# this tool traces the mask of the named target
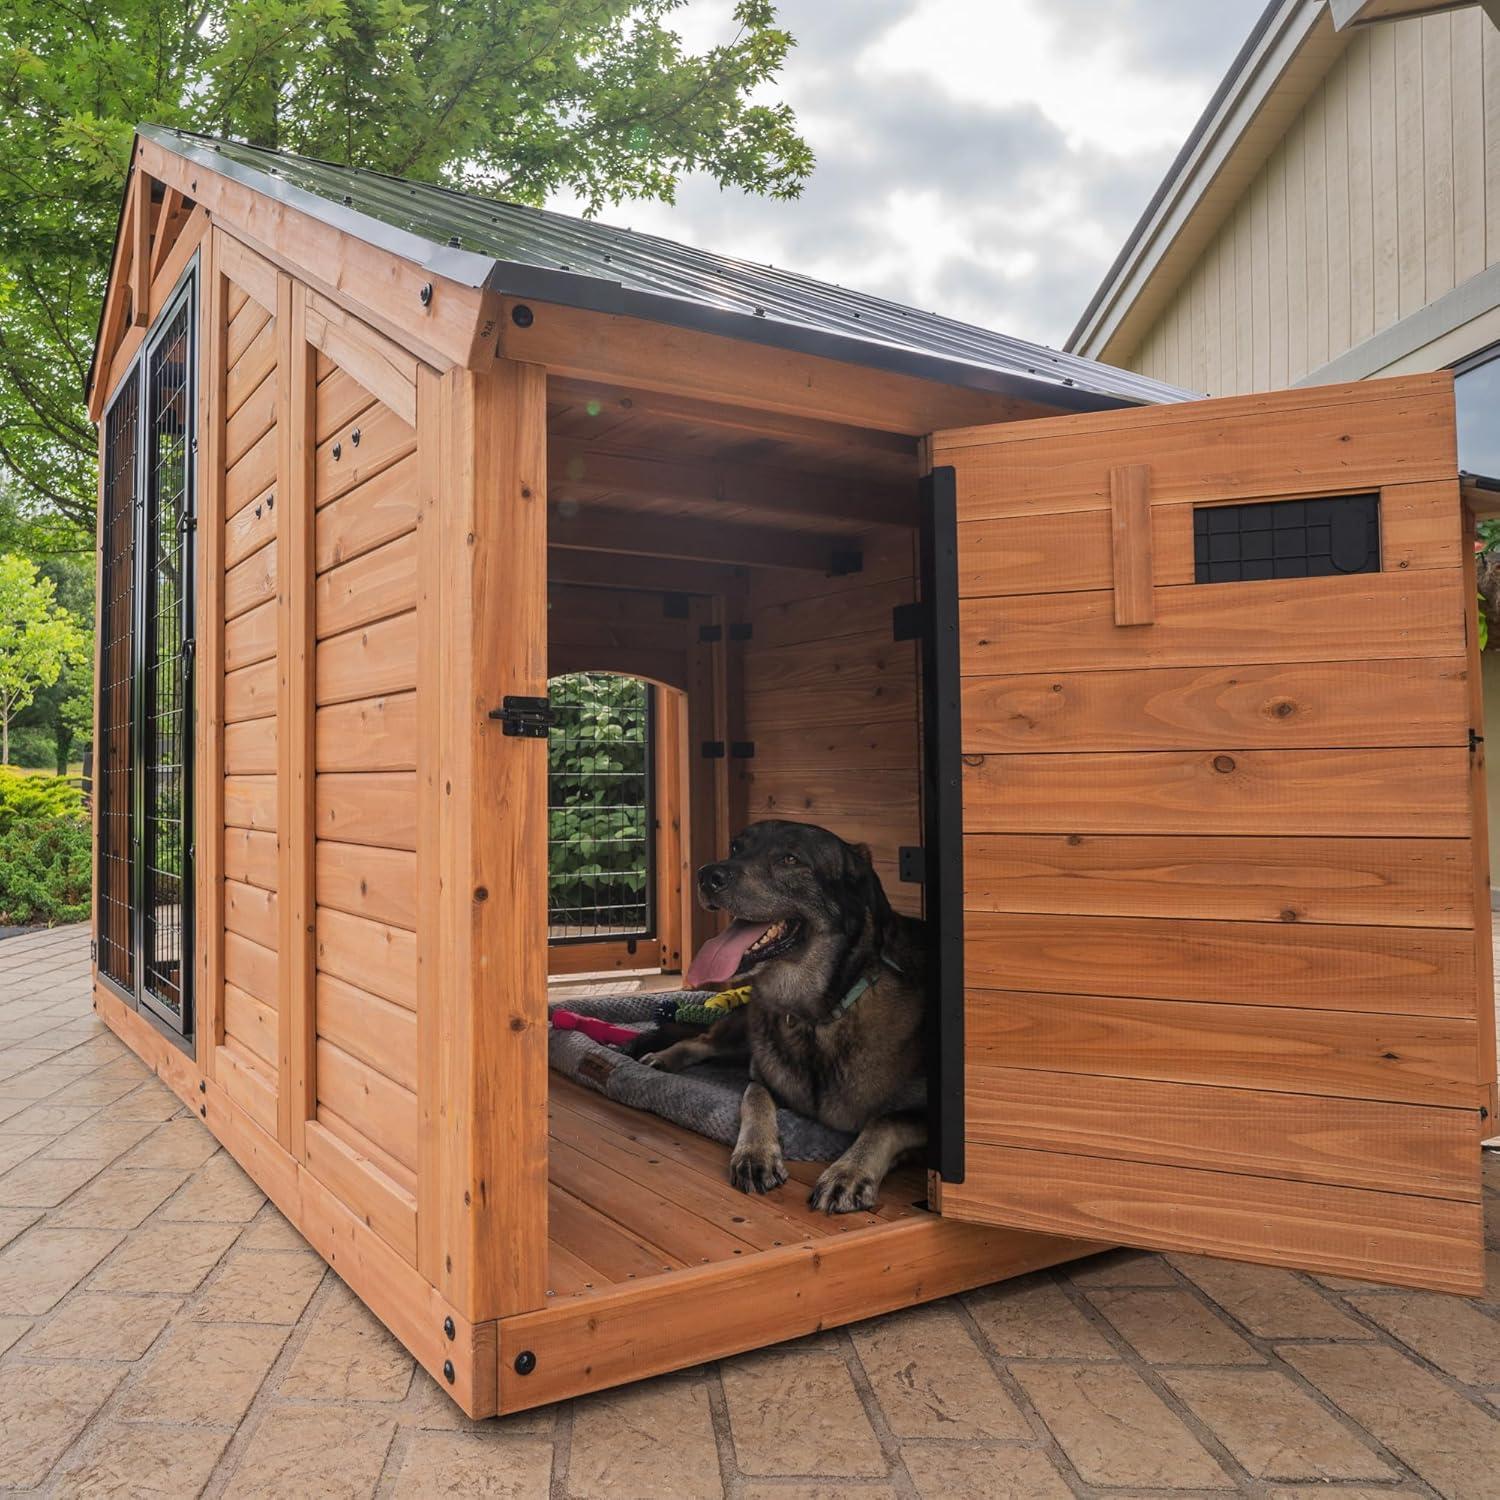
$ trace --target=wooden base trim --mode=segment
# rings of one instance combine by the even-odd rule
[[[549,976],[554,977],[612,971],[655,971],[666,967],[661,940],[657,936],[648,935],[631,940],[549,944],[547,965]]]
[[[1009,1229],[991,1229],[925,1216],[651,1278],[601,1294],[577,1298],[497,1322],[499,1412],[505,1414],[682,1368],[938,1298],[1103,1250],[1107,1245]]]
[[[470,1416],[481,1417],[496,1413],[496,1336],[494,1323],[470,1324],[399,1254],[229,1099],[220,1086],[202,1076],[200,1067],[95,979],[94,1006],[102,1021],[189,1106],[252,1179],[366,1305]],[[452,1319],[453,1337],[445,1334],[445,1320]]]

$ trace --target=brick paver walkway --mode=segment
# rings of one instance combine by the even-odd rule
[[[73,928],[0,943],[0,1452],[0,1490],[66,1496],[487,1496],[592,1500],[931,1500],[1172,1495],[1500,1497],[1500,1306],[1179,1256],[1119,1253],[742,1358],[516,1418],[470,1423],[347,1292],[205,1131],[91,1016],[85,931]],[[1500,1161],[1489,1160],[1490,1243],[1500,1248]],[[1491,1292],[1500,1297],[1500,1254],[1491,1253]]]

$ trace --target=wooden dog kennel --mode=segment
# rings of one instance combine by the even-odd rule
[[[1456,466],[1451,382],[1441,375],[1216,401],[817,283],[586,223],[201,137],[143,127],[135,148],[88,397],[101,434],[95,1005],[468,1413],[509,1412],[930,1299],[1118,1243],[1175,1248],[1469,1293],[1481,1287],[1479,1142],[1494,1104],[1495,1057],[1471,533]],[[727,1187],[725,1149],[547,1075],[547,677],[582,666],[635,674],[683,693],[667,759],[683,810],[670,885],[756,816],[812,819],[871,845],[892,898],[932,921],[937,951],[930,1170],[899,1169],[874,1214],[829,1220],[805,1208],[805,1179],[760,1200]],[[710,918],[680,907],[683,959]]]

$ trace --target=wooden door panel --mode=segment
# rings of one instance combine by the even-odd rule
[[[937,797],[962,797],[963,1174],[934,1185],[943,1213],[983,1222],[1466,1292],[1482,1287],[1478,1137],[1494,1077],[1483,793],[1470,731],[1478,728],[1469,533],[1458,493],[1450,377],[1424,377],[937,433],[931,451],[956,516],[957,749],[938,753]],[[1219,582],[1219,536],[1243,533],[1244,581]],[[954,965],[945,961],[942,995],[952,1017]],[[1336,508],[1301,502],[1371,496]]]

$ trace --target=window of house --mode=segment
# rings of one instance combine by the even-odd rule
[[[1462,471],[1500,479],[1500,344],[1484,350],[1455,366],[1455,392],[1457,412],[1457,441],[1459,466]]]

